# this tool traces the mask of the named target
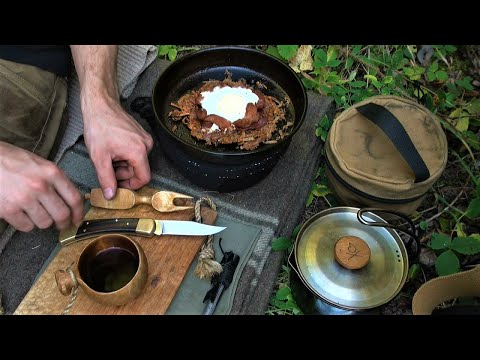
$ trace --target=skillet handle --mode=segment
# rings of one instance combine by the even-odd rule
[[[370,226],[391,228],[398,231],[402,232],[409,236],[409,240],[405,242],[406,249],[410,260],[416,260],[419,254],[421,249],[420,244],[415,226],[412,220],[402,213],[396,211],[383,209],[379,208],[361,208],[357,213],[357,218],[361,224]],[[410,227],[410,230],[407,230],[397,225],[394,225],[387,222],[374,222],[366,220],[363,216],[365,212],[369,212],[374,213],[378,212],[383,213],[394,215],[406,221]]]

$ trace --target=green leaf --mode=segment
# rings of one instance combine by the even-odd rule
[[[170,61],[174,61],[176,59],[177,55],[177,49],[175,48],[171,48],[168,52],[168,57]]]
[[[288,296],[289,295],[291,294],[291,290],[289,287],[285,286],[277,290],[276,295],[275,294],[276,299],[281,300],[286,300]]]
[[[470,91],[475,89],[474,88],[472,84],[471,83],[471,82],[473,79],[469,76],[464,77],[464,78],[456,80],[456,84],[465,89]]]
[[[441,81],[447,81],[448,79],[448,75],[445,71],[441,70],[436,72],[436,78]]]
[[[293,314],[296,315],[303,315],[302,311],[297,307],[294,307],[292,310]]]
[[[266,50],[266,54],[267,53],[279,59],[283,60],[283,59],[278,50],[276,46],[269,45]]]
[[[368,74],[367,74],[363,76],[365,77],[363,78],[368,79],[374,81],[378,81],[376,77],[372,75]]]
[[[347,70],[350,69],[350,68],[353,64],[354,63],[354,59],[350,57],[346,60],[345,67]]]
[[[432,236],[431,240],[428,242],[428,246],[431,248],[435,250],[439,250],[446,249],[448,248],[451,242],[451,238],[448,236],[444,234],[437,233],[433,233]]]
[[[294,239],[296,238],[303,224],[298,224],[294,229],[292,233],[291,238]]]
[[[324,115],[321,119],[319,123],[319,126],[324,129],[327,130],[328,130],[330,126],[330,122],[328,116],[326,115]]]
[[[293,58],[296,54],[299,47],[298,45],[277,45],[277,50],[278,48],[279,53],[284,59],[288,61]]]
[[[341,61],[339,60],[331,60],[327,62],[327,66],[332,67],[332,68],[336,67],[341,64]]]
[[[302,79],[302,83],[303,83],[306,89],[317,89],[319,87],[319,83],[308,78],[304,77]]]
[[[393,77],[391,76],[385,76],[383,80],[384,85],[385,84],[389,84],[393,82]]]
[[[469,124],[469,117],[468,117],[465,116],[458,119],[456,124],[455,127],[458,131],[463,132],[467,130],[468,130]]]
[[[337,56],[337,53],[334,47],[330,46],[329,45],[327,52],[327,62],[329,62],[333,60],[336,60]]]
[[[457,273],[460,269],[460,263],[458,258],[452,250],[448,250],[444,252],[437,258],[435,266],[436,271],[439,276],[443,276],[452,274]]]
[[[420,228],[425,231],[427,230],[429,226],[427,222],[425,221],[421,221],[419,225]]]
[[[475,198],[470,202],[466,214],[469,218],[473,218],[472,219],[480,216],[480,196]],[[478,192],[478,187],[477,190]]]
[[[472,102],[468,104],[465,108],[468,113],[472,115],[480,115],[480,99],[474,99],[476,100],[472,100]]]
[[[323,49],[319,48],[321,49],[316,49],[314,52],[314,60],[317,61],[322,62],[320,63],[326,64],[327,62],[327,56],[326,52]]]
[[[468,236],[470,237],[458,237],[454,238],[451,244],[450,248],[462,254],[467,255],[472,255],[477,253],[480,252],[480,239],[473,237]]]
[[[319,197],[324,196],[331,193],[330,189],[326,186],[321,184],[314,184],[311,191],[315,196]]]
[[[436,76],[434,72],[428,72],[427,75],[427,79],[431,82],[436,80]]]
[[[438,61],[436,61],[432,63],[429,67],[428,71],[431,72],[435,73],[438,69]]]
[[[478,179],[477,178],[477,183],[476,190],[477,196],[480,197],[480,180]]]
[[[458,49],[455,46],[451,45],[445,45],[444,49],[449,53],[452,53],[456,51]]]
[[[167,55],[169,51],[172,47],[174,45],[158,45],[158,53],[157,51],[158,56],[163,56]]]
[[[360,51],[362,47],[362,45],[355,45],[352,50],[352,54],[355,55],[357,55]]]
[[[308,207],[312,204],[313,200],[315,197],[311,191],[308,195],[306,202],[306,205],[304,206]]]
[[[467,236],[463,229],[463,223],[459,222],[457,222],[455,226],[454,231],[456,232],[457,236],[458,237],[462,237]]]
[[[276,251],[280,251],[288,249],[292,244],[292,240],[286,237],[280,237],[275,239],[272,242],[272,250]]]
[[[443,232],[450,232],[451,230],[450,219],[444,217],[440,217],[439,220],[440,227]]]
[[[367,83],[364,81],[354,81],[350,83],[350,86],[354,88],[358,88],[366,86]]]
[[[407,281],[413,280],[417,277],[420,272],[421,268],[420,264],[416,263],[414,265],[413,263],[409,270],[407,276]]]

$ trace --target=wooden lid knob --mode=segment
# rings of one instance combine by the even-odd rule
[[[346,236],[339,239],[335,245],[335,258],[337,262],[346,268],[354,270],[355,269],[359,269],[367,265],[370,259],[371,253],[369,248],[366,242],[359,237],[351,236]]]
[[[57,270],[55,273],[55,278],[59,291],[65,296],[70,295],[71,292],[74,286],[73,280],[67,272],[63,270]]]

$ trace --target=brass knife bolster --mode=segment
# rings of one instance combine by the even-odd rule
[[[86,220],[78,227],[72,227],[60,232],[59,241],[62,246],[66,246],[76,242],[97,236],[110,233],[133,234],[144,236],[153,236],[157,225],[153,219],[144,218],[140,219],[136,218],[115,218],[113,219],[108,219]]]

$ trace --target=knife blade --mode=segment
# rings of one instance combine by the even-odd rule
[[[65,246],[75,242],[87,239],[96,236],[108,233],[113,233],[132,234],[149,237],[155,235],[174,235],[203,236],[215,234],[225,229],[225,227],[221,227],[204,224],[192,221],[170,220],[157,220],[149,218],[114,218],[108,219],[85,220],[79,227],[75,226],[60,232],[59,239],[61,245]]]

